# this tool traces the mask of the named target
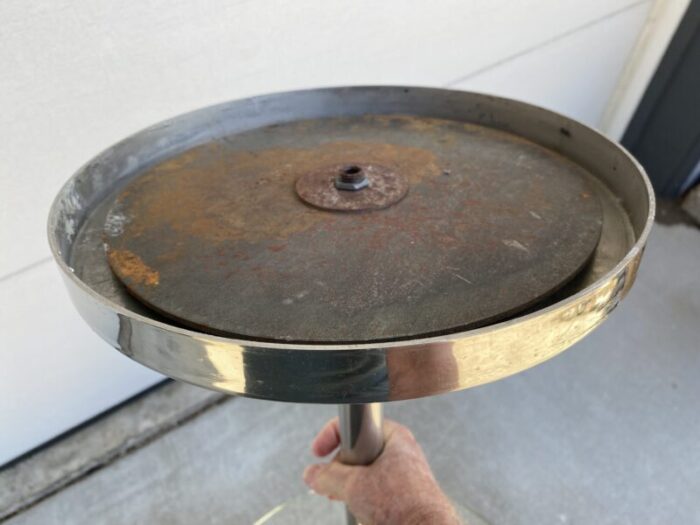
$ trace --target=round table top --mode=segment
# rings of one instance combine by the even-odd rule
[[[516,135],[471,123],[406,115],[368,115],[293,121],[236,133],[201,144],[158,162],[130,181],[121,191],[108,214],[103,233],[110,267],[132,294],[152,309],[189,326],[212,333],[265,341],[349,343],[398,340],[449,333],[489,324],[521,312],[561,288],[585,266],[601,238],[601,207],[586,170],[558,153]]]

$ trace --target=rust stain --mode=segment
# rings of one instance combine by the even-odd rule
[[[108,255],[109,261],[112,266],[120,268],[121,275],[134,281],[139,284],[144,284],[148,286],[157,286],[159,283],[159,272],[150,268],[139,256],[128,250],[109,250]]]
[[[226,146],[216,143],[200,146],[154,168],[132,183],[120,197],[129,212],[128,236],[137,237],[148,231],[165,229],[209,242],[242,241],[255,241],[266,238],[282,241],[319,223],[328,221],[328,213],[309,208],[306,213],[298,213],[298,201],[294,191],[294,183],[300,176],[325,166],[359,158],[367,162],[387,166],[402,174],[410,184],[441,175],[442,171],[433,153],[423,149],[383,143],[342,142],[329,143],[310,149],[272,149],[261,151],[227,151]]]

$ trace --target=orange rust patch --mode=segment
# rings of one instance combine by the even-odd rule
[[[128,250],[110,250],[108,254],[110,265],[114,268],[118,268],[121,276],[130,279],[139,284],[144,284],[150,286],[157,286],[159,283],[159,272],[152,269],[142,261],[140,257]]]
[[[300,214],[298,199],[294,191],[294,183],[302,175],[329,165],[361,161],[386,166],[402,174],[412,184],[441,175],[442,171],[433,153],[423,149],[390,144],[337,141],[309,149],[278,148],[261,151],[227,151],[226,145],[215,143],[199,146],[155,167],[129,185],[119,198],[127,206],[130,222],[127,227],[128,236],[137,237],[148,231],[169,230],[208,242],[276,240],[283,241],[320,223],[334,220],[328,213],[310,208]]]

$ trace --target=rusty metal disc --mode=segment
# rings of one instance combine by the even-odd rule
[[[444,333],[482,325],[510,316],[546,298],[576,275],[593,253],[601,232],[601,209],[585,170],[559,154],[511,134],[471,124],[411,116],[368,116],[298,121],[252,130],[199,146],[160,162],[133,179],[118,195],[105,223],[104,240],[110,266],[131,293],[150,307],[189,326],[212,332],[259,340],[311,342],[356,342],[397,340]],[[340,209],[330,173],[341,165],[377,166],[389,184],[375,184],[339,198],[364,205]]]

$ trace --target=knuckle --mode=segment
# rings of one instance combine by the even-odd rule
[[[397,428],[397,433],[402,439],[412,443],[416,443],[415,437],[411,431],[406,427],[402,425]]]

